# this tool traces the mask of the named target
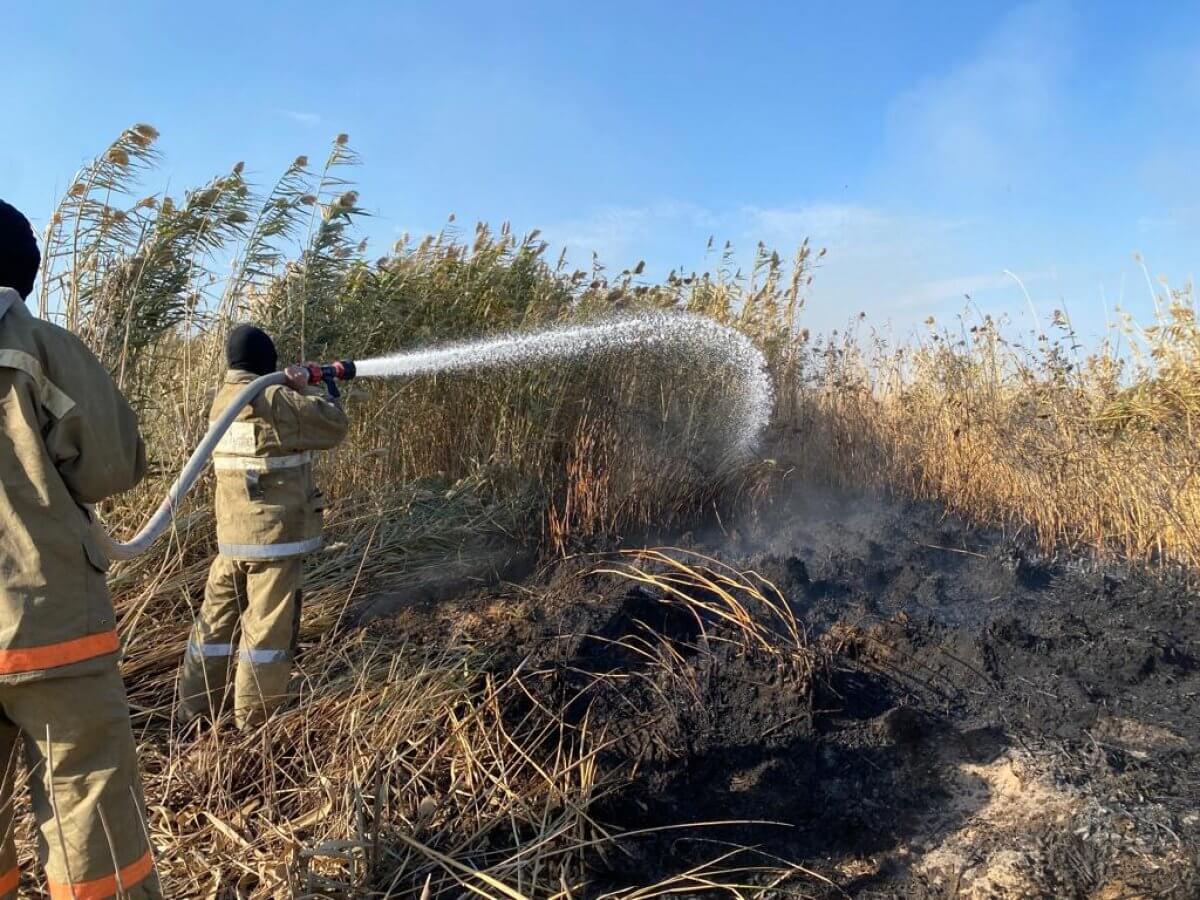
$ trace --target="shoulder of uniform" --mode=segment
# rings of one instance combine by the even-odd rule
[[[209,416],[211,420],[220,415],[249,382],[244,379],[237,377],[237,373],[232,370],[226,373],[226,377],[218,387],[211,391],[210,409]]]
[[[301,395],[287,385],[269,385],[262,394],[262,401],[271,414],[278,415],[296,415],[303,402]]]
[[[284,385],[274,384],[266,387],[262,393],[263,398],[270,404],[273,405],[277,402],[286,402],[290,399],[288,395],[292,391]]]
[[[93,353],[82,340],[64,328],[34,316],[23,306],[6,314],[0,340],[0,357],[6,367],[22,371],[38,386],[42,402],[57,418],[62,419],[74,409],[87,409],[77,405],[88,397],[94,383],[104,369]]]
[[[13,304],[4,317],[5,332],[17,332],[24,333],[43,341],[55,341],[70,342],[79,340],[72,333],[50,321],[34,316],[28,309],[22,301]]]
[[[44,367],[59,369],[72,367],[71,359],[79,360],[80,356],[94,360],[96,356],[77,335],[54,323],[34,316],[22,305],[19,310],[15,309],[6,316],[6,321],[16,313],[16,318],[11,322],[16,328],[5,328],[8,346],[23,348],[39,358]]]

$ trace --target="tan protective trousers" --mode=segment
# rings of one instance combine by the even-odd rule
[[[29,786],[39,830],[39,859],[45,871],[52,900],[101,900],[119,895],[134,900],[162,897],[149,845],[134,742],[124,687],[114,658],[96,674],[44,679],[16,685],[0,685],[0,759],[6,764],[0,791],[0,825],[4,836],[0,851],[0,899],[16,898],[20,878],[14,843],[14,786],[22,743],[29,772]]]
[[[181,672],[179,719],[188,721],[198,716],[218,717],[226,708],[230,679],[235,669],[233,707],[235,722],[240,729],[260,724],[286,700],[299,627],[303,559],[299,557],[281,560],[237,561],[218,554],[210,569],[204,600],[190,641]]]

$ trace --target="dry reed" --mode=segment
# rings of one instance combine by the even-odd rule
[[[322,463],[321,479],[338,501],[331,518],[332,549],[313,561],[300,667],[301,702],[259,730],[176,735],[171,724],[175,672],[213,548],[205,485],[178,519],[169,545],[113,573],[159,864],[173,896],[581,896],[591,866],[620,840],[588,811],[627,776],[599,762],[608,735],[537,702],[526,672],[493,668],[485,651],[449,644],[431,651],[353,625],[356,601],[487,537],[559,551],[581,540],[683,524],[764,491],[766,473],[796,469],[811,479],[870,484],[930,499],[978,520],[1003,523],[1044,545],[1192,563],[1200,562],[1200,467],[1193,430],[1200,403],[1196,367],[1200,341],[1190,294],[1157,295],[1160,320],[1143,330],[1128,322],[1120,336],[1085,357],[1067,321],[1022,348],[987,318],[899,349],[852,336],[814,342],[799,326],[814,254],[803,244],[790,265],[760,246],[749,274],[736,271],[728,244],[707,274],[673,273],[662,285],[645,282],[640,264],[615,275],[548,263],[540,237],[481,227],[466,241],[452,228],[414,243],[406,238],[373,262],[353,229],[364,212],[349,176],[358,159],[340,134],[319,169],[299,156],[265,192],[248,183],[241,164],[180,198],[136,192],[156,161],[154,128],[138,124],[79,172],[47,225],[39,309],[85,337],[138,405],[151,453],[152,477],[103,511],[113,528],[128,531],[146,516],[203,430],[207,402],[221,371],[221,340],[230,323],[250,317],[274,331],[286,359],[356,356],[640,308],[686,308],[742,329],[768,353],[778,396],[771,460],[729,469],[699,450],[704,417],[723,398],[721,373],[687,370],[655,360],[633,361],[619,372],[585,363],[491,378],[462,375],[356,389],[352,440]],[[694,611],[710,640],[736,640],[802,669],[817,665],[782,598],[755,576],[667,553],[644,553],[607,567]],[[625,895],[647,897],[717,889],[748,897],[799,872],[716,861]],[[665,642],[633,645],[667,673],[680,662]]]

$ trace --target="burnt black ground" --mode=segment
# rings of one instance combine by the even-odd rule
[[[970,528],[931,505],[813,492],[732,544],[734,558],[772,578],[815,632],[855,625],[859,670],[834,672],[848,696],[873,698],[882,690],[891,702],[927,725],[912,730],[925,758],[941,757],[934,770],[1006,748],[1078,802],[1068,828],[1031,823],[1030,835],[1012,834],[1007,845],[1024,854],[1031,882],[1012,893],[1052,896],[1200,896],[1197,862],[1200,788],[1200,672],[1196,655],[1200,644],[1196,581],[1185,572],[1102,567],[1079,560],[1040,557],[999,533]],[[931,885],[908,868],[871,884],[856,885],[848,892],[863,895],[953,895],[963,884]],[[833,714],[818,727],[835,743],[855,728]],[[1175,862],[1155,872],[1155,860]]]
[[[623,737],[606,753],[605,765],[637,773],[595,813],[616,830],[647,829],[693,822],[741,820],[743,824],[663,831],[629,841],[595,868],[594,891],[650,882],[715,856],[731,844],[757,848],[736,858],[746,863],[782,857],[817,872],[781,884],[791,895],[877,897],[1200,897],[1200,608],[1195,580],[1188,573],[1098,566],[1083,560],[1038,556],[1013,538],[968,526],[932,506],[797,486],[737,531],[684,536],[679,543],[771,580],[803,623],[822,663],[814,673],[792,672],[773,657],[703,640],[696,620],[660,602],[656,592],[607,576],[586,575],[595,559],[568,560],[531,578],[519,590],[521,615],[486,624],[477,640],[502,648],[497,665],[524,664],[539,676],[547,698]],[[513,587],[501,587],[424,613],[460,623],[462,610],[517,601]],[[677,655],[669,668],[617,644],[661,645],[664,639]]]

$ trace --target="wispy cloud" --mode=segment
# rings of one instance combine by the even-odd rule
[[[962,274],[963,263],[956,247],[974,223],[965,219],[913,215],[865,205],[825,203],[773,208],[749,206],[716,211],[688,203],[664,202],[644,207],[606,208],[586,217],[546,228],[544,234],[554,247],[566,246],[573,265],[587,266],[594,250],[609,267],[633,265],[639,258],[647,261],[647,277],[662,277],[671,268],[702,271],[716,264],[706,248],[709,236],[733,241],[736,263],[745,269],[760,241],[786,255],[804,239],[829,251],[821,261],[807,310],[812,326],[823,329],[842,327],[851,316],[865,310],[874,322],[891,321],[906,328],[930,313],[960,308],[965,296],[1006,290],[1016,296],[1014,286],[999,273],[1010,260],[998,260],[994,272]]]
[[[969,220],[899,213],[881,208],[850,204],[819,203],[793,208],[744,207],[740,212],[742,233],[781,247],[794,246],[806,237],[814,244],[847,261],[889,256],[906,259],[932,249],[969,224]]]
[[[1064,76],[1072,57],[1074,22],[1068,5],[1052,0],[1027,4],[1009,14],[973,58],[900,94],[890,108],[887,126],[891,168],[930,183],[948,182],[949,187],[960,191],[966,184],[990,189],[1024,179],[1031,167],[1052,159],[1062,136],[1060,126]]]
[[[900,310],[932,311],[937,308],[955,304],[960,305],[968,299],[977,301],[987,295],[999,292],[1011,295],[1010,299],[1016,299],[1016,283],[1008,276],[1000,272],[993,272],[934,279],[918,284],[896,296],[892,303],[893,308]],[[1024,275],[1021,280],[1026,286],[1044,281],[1048,274],[1038,272]]]
[[[315,112],[300,111],[288,109],[280,109],[277,113],[297,123],[306,127],[315,127],[321,124],[322,120],[321,116]]]
[[[665,235],[692,240],[698,231],[718,228],[719,222],[709,210],[694,204],[664,201],[643,207],[606,207],[580,218],[559,223],[543,230],[554,245],[564,247],[570,259],[578,265],[587,264],[593,252],[606,264],[632,265],[647,255],[665,256],[669,242],[662,241]]]
[[[790,247],[807,237],[817,247],[828,248],[828,255],[820,261],[808,308],[813,325],[820,329],[842,327],[849,317],[865,311],[873,322],[907,328],[928,314],[960,309],[967,295],[975,296],[1011,288],[1001,273],[1004,263],[998,260],[994,271],[963,273],[962,249],[976,223],[968,219],[915,214],[868,206],[825,203],[788,209],[769,209],[750,207],[743,209],[741,225],[746,236],[755,235],[771,246]]]
[[[770,243],[794,243],[807,236],[824,247],[853,246],[867,240],[873,241],[893,230],[895,224],[892,218],[880,210],[858,205],[825,203],[808,205],[796,208],[764,208],[753,206],[744,207],[741,211],[746,227],[759,234],[760,238]]]

